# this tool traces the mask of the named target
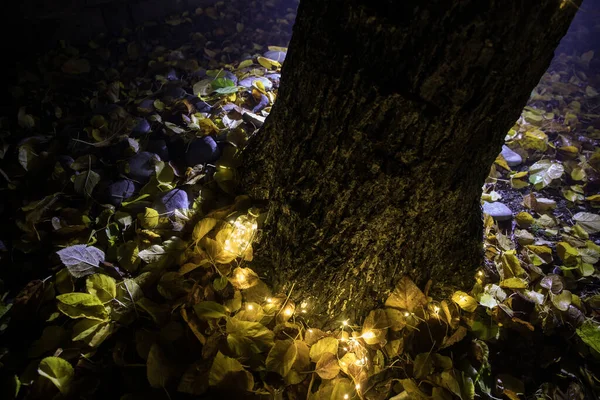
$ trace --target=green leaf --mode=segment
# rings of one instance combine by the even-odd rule
[[[284,377],[289,373],[296,359],[298,352],[297,347],[294,340],[290,339],[285,340],[276,340],[266,359],[266,368],[270,371],[275,372]]]
[[[116,283],[115,279],[111,277],[104,274],[95,274],[87,277],[86,280],[86,288],[89,293],[98,297],[102,303],[106,303],[112,300],[116,297]]]
[[[419,379],[423,379],[430,375],[433,371],[433,356],[429,353],[419,353],[415,358],[413,368],[413,373],[415,378]]]
[[[551,295],[551,299],[556,308],[562,311],[567,311],[572,301],[572,295],[570,291],[564,290],[559,294],[557,295]]]
[[[239,361],[224,355],[219,351],[215,357],[209,373],[209,386],[219,386],[228,387],[231,385],[235,388],[247,391],[251,390],[254,386],[254,380],[252,374],[245,370]]]
[[[202,319],[216,319],[224,317],[228,315],[227,311],[224,306],[218,303],[210,301],[204,301],[199,303],[194,306],[194,310],[197,316]]]
[[[83,195],[87,197],[91,197],[94,189],[101,179],[99,174],[95,172],[90,170],[91,171],[86,171],[79,174],[74,177],[74,186],[75,192]]]
[[[113,332],[113,324],[109,321],[100,321],[88,319],[84,319],[77,322],[73,327],[73,334],[72,341],[82,341],[91,347],[97,347]]]
[[[597,352],[600,353],[600,325],[591,319],[588,319],[581,324],[576,330],[576,332],[583,341],[585,343]]]
[[[102,321],[108,320],[108,313],[104,306],[98,297],[94,295],[86,293],[77,293],[70,293],[57,296],[59,311],[71,318],[75,319],[80,318],[87,318]]]
[[[70,384],[74,375],[74,370],[70,363],[63,359],[58,357],[48,357],[46,358],[42,359],[38,367],[38,373],[43,377],[48,379],[58,388],[61,393],[66,394],[69,390]]]
[[[239,89],[237,86],[232,86],[230,87],[225,87],[216,89],[215,92],[221,94],[228,94],[237,93]]]
[[[170,378],[174,376],[174,373],[172,365],[165,352],[156,342],[151,347],[148,356],[146,364],[147,379],[151,387],[156,388],[165,388]]]
[[[338,350],[338,339],[331,337],[326,337],[321,339],[317,342],[311,346],[309,355],[311,360],[316,363],[321,358],[324,353],[328,352],[333,354],[337,354]]]
[[[226,78],[216,78],[218,79],[214,79],[211,83],[212,88],[215,89],[231,87],[235,87],[235,83],[231,80]]]
[[[232,318],[228,318],[226,325],[226,330],[228,334],[227,339],[228,344],[231,349],[241,356],[248,356],[249,352],[254,353],[259,353],[268,350],[273,345],[274,333],[263,325],[257,322],[243,321]]]

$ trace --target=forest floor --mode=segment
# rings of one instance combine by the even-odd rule
[[[494,163],[484,187],[482,202],[491,215],[484,216],[486,263],[474,277],[470,292],[456,292],[451,299],[432,299],[405,276],[380,309],[372,311],[365,321],[340,321],[340,329],[328,333],[310,326],[310,308],[272,291],[250,268],[255,221],[247,196],[236,196],[236,173],[246,141],[257,132],[276,99],[280,73],[295,16],[294,10],[238,9],[231,3],[169,18],[164,24],[151,24],[117,38],[100,38],[80,47],[65,45],[42,56],[37,63],[23,64],[12,92],[18,112],[0,119],[0,214],[5,221],[0,228],[0,398],[165,399],[191,398],[382,399],[471,399],[475,397],[511,399],[597,399],[600,392],[600,273],[600,214],[600,60],[590,51],[556,56],[506,140],[507,147]]]

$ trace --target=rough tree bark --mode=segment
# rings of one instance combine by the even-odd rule
[[[382,301],[404,273],[421,285],[431,278],[435,287],[443,293],[469,284],[476,268],[482,264],[481,186],[510,126],[515,122],[530,93],[549,64],[560,38],[564,35],[576,10],[571,4],[561,8],[561,0],[301,0],[284,70],[278,99],[266,123],[245,152],[243,189],[256,199],[268,200],[269,208],[265,231],[254,265],[278,289],[286,291],[295,283],[292,298],[307,300],[312,314],[331,318],[359,318]]]

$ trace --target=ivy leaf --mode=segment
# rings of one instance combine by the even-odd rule
[[[86,171],[79,174],[74,177],[74,188],[75,192],[83,195],[87,197],[91,197],[93,191],[96,186],[100,181],[100,176],[97,172],[91,171]]]
[[[576,332],[583,341],[585,343],[598,353],[600,353],[600,325],[591,319],[588,319],[576,329]]]
[[[74,375],[74,370],[70,363],[63,359],[58,357],[47,357],[40,361],[38,368],[38,372],[41,376],[50,380],[59,390],[62,394],[66,394],[69,391],[69,387]]]
[[[102,274],[94,274],[86,278],[86,288],[89,293],[98,297],[102,303],[106,303],[112,300],[116,297],[116,283],[115,279],[109,276]]]
[[[108,320],[108,313],[101,301],[97,296],[87,293],[75,293],[62,294],[56,297],[58,301],[57,309],[72,319],[85,318],[103,321]]]
[[[340,370],[340,366],[338,360],[337,355],[329,352],[324,352],[316,364],[315,372],[323,379],[333,379],[338,375]]]
[[[66,266],[71,274],[76,278],[80,278],[94,273],[99,264],[104,261],[105,257],[104,252],[97,248],[92,246],[80,245],[74,245],[58,251],[57,254],[60,258],[61,262]]]
[[[579,212],[572,217],[587,233],[592,234],[600,232],[600,215],[595,214],[586,212]]]
[[[385,306],[388,307],[403,309],[413,312],[414,310],[427,304],[427,298],[423,293],[414,283],[411,279],[406,276],[403,276],[396,286],[392,293],[385,302]]]
[[[285,340],[276,340],[266,359],[266,368],[270,371],[275,372],[284,377],[289,373],[296,359],[298,352],[295,341],[291,339]]]
[[[247,391],[252,390],[254,384],[254,380],[252,374],[245,370],[239,361],[224,355],[219,351],[215,357],[209,373],[209,386],[224,386],[234,385],[232,386]]]

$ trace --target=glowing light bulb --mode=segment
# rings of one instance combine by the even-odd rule
[[[308,332],[311,333],[313,332],[313,329],[308,329]]]
[[[343,326],[348,326],[348,320],[344,320],[342,323]]]
[[[250,311],[254,309],[253,305],[249,304],[248,306],[247,304],[247,310],[248,310]]]
[[[266,298],[266,302],[268,303],[272,303],[273,301],[273,299],[269,297],[270,298]]]
[[[376,335],[375,334],[373,331],[367,331],[362,334],[362,336],[363,338],[369,340],[375,338]]]
[[[347,394],[345,394],[344,397],[344,399],[349,399],[349,395]]]
[[[343,348],[344,351],[348,351],[348,348],[346,347]]]
[[[284,312],[285,315],[290,316],[294,313],[293,312],[292,308],[289,307],[285,309]]]
[[[404,315],[405,317],[409,317],[410,315],[410,313],[409,312],[405,312]]]
[[[438,306],[434,306],[434,313],[437,314],[439,313],[440,309],[440,307]]]
[[[301,304],[301,308],[303,308],[303,309],[307,307],[307,302],[302,302]]]
[[[477,272],[477,276],[482,277],[483,277],[484,274],[483,271],[482,272],[481,270]]]
[[[232,228],[231,232],[224,241],[223,249],[227,252],[236,256],[242,256],[252,242],[257,229],[256,219],[258,215],[258,209],[253,208],[248,211],[248,213],[240,216],[232,222],[229,222]]]
[[[357,389],[355,390],[360,390],[361,386],[358,382],[355,387]]]

